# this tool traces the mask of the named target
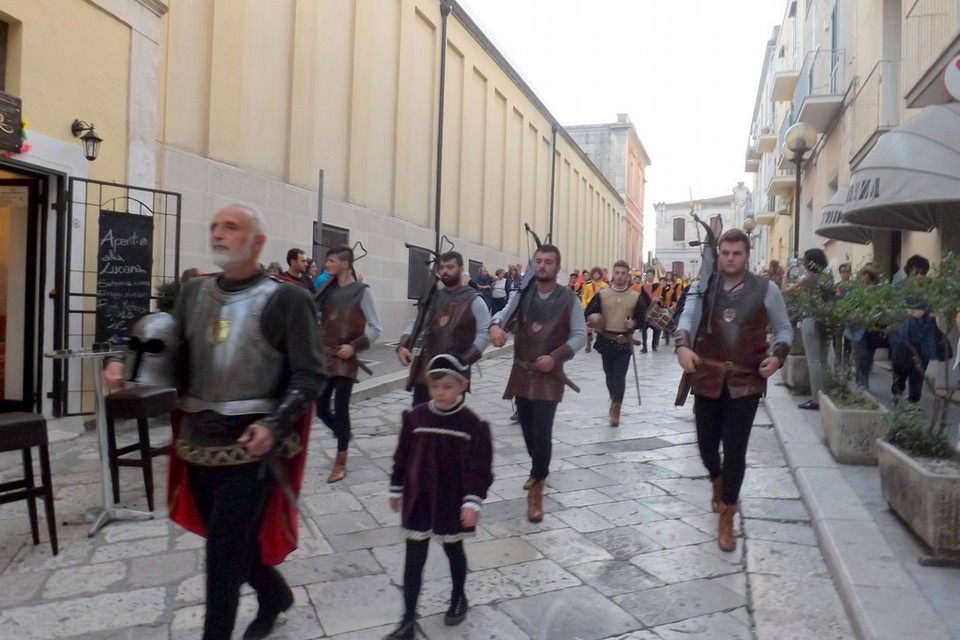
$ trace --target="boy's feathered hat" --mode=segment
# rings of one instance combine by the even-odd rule
[[[460,361],[458,357],[452,354],[440,354],[433,357],[429,362],[427,366],[427,375],[438,374],[447,374],[452,375],[462,380],[467,380],[469,376],[470,365],[465,365]]]

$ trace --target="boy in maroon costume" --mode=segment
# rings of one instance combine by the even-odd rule
[[[451,603],[443,621],[450,626],[461,623],[468,612],[464,589],[467,567],[462,539],[474,535],[482,503],[493,480],[491,436],[489,426],[464,405],[464,394],[467,390],[469,366],[462,363],[453,355],[441,354],[432,358],[428,365],[427,381],[431,400],[403,413],[403,422],[391,477],[390,507],[401,512],[401,524],[407,540],[404,574],[404,617],[398,626],[386,639],[414,639],[417,602],[431,536],[441,543],[450,563],[452,583]]]

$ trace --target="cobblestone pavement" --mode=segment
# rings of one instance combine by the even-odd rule
[[[808,517],[762,406],[752,435],[738,527],[739,543],[736,553],[721,553],[715,542],[716,515],[709,511],[709,485],[697,454],[691,410],[672,406],[679,371],[670,348],[638,356],[643,403],[637,407],[631,374],[621,427],[606,425],[607,398],[597,353],[581,353],[566,369],[584,392],[568,394],[557,415],[553,462],[545,503],[547,515],[539,525],[526,521],[524,483],[529,464],[518,426],[509,422],[510,405],[500,398],[511,356],[485,361],[468,404],[491,423],[495,441],[495,481],[475,540],[467,545],[469,617],[459,628],[442,625],[450,586],[445,556],[434,545],[427,564],[420,608],[422,638],[518,640],[834,639],[854,636],[818,546]],[[48,543],[32,546],[23,502],[0,506],[0,639],[15,640],[63,638],[173,640],[199,637],[203,611],[203,540],[176,527],[160,511],[152,521],[112,523],[91,539],[83,525],[60,525],[61,555],[52,558]],[[380,639],[400,617],[403,546],[397,518],[387,505],[388,478],[401,410],[409,404],[408,394],[396,390],[354,405],[354,436],[347,480],[333,486],[325,483],[334,441],[319,422],[314,430],[303,500],[313,517],[302,530],[302,545],[281,567],[296,592],[296,606],[281,617],[272,639]],[[77,522],[86,507],[99,503],[99,476],[95,438],[87,434],[53,446],[58,519]],[[142,481],[136,469],[122,469],[123,499],[131,507],[144,507]],[[241,603],[236,639],[256,612],[255,596],[246,591]],[[18,458],[0,455],[0,481],[12,476]],[[163,483],[166,465],[162,457],[154,463]]]

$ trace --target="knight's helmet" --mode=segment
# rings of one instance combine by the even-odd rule
[[[129,381],[138,384],[166,387],[176,387],[176,379],[175,370],[180,338],[176,319],[169,313],[159,311],[144,315],[135,322],[131,329],[124,369]]]

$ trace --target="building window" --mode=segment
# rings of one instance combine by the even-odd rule
[[[476,280],[480,274],[480,270],[483,266],[484,262],[473,260],[468,260],[468,272],[472,280]]]
[[[430,280],[430,262],[432,258],[432,254],[428,249],[411,246],[408,252],[408,286],[407,299],[419,300],[424,290]]]
[[[679,217],[673,219],[673,241],[685,241],[685,228],[686,224],[684,219]]]
[[[321,233],[317,234],[317,222],[313,222],[314,236],[312,256],[321,268],[325,258],[326,251],[335,246],[349,246],[349,230],[331,225],[323,224]]]
[[[672,264],[672,270],[674,274],[677,278],[684,278],[684,261],[674,261]]]

